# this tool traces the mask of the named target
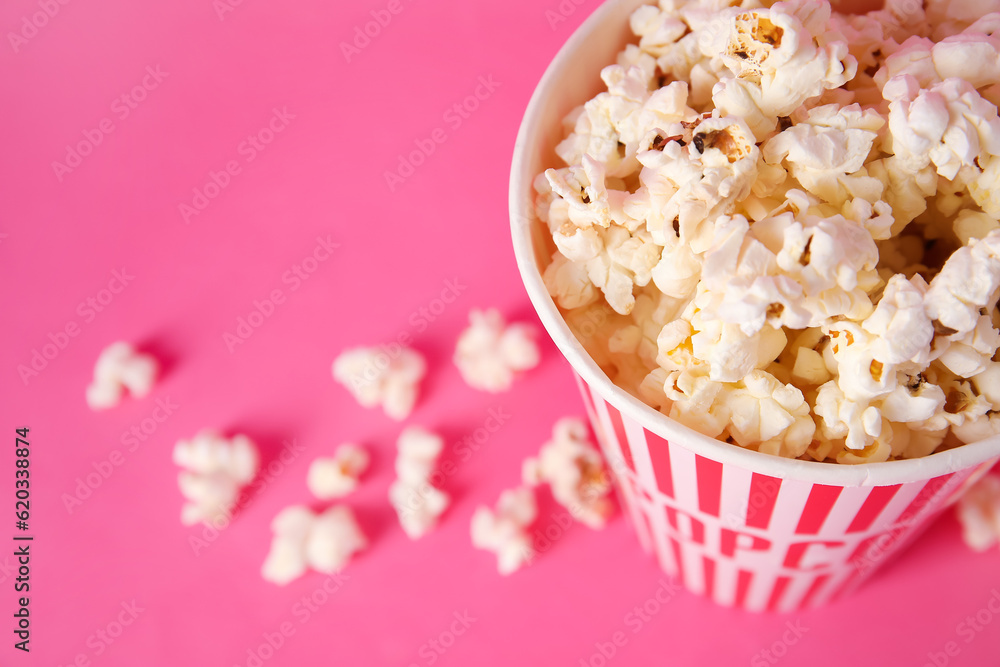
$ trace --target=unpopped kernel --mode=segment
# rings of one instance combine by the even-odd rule
[[[555,150],[562,162],[536,177],[536,212],[551,234],[556,249],[544,273],[545,284],[574,332],[613,382],[692,429],[746,448],[788,457],[855,464],[918,457],[1000,433],[1000,374],[994,360],[1000,347],[1000,115],[1000,4],[888,1],[880,11],[842,16],[822,0],[764,3],[754,0],[663,1],[636,9],[629,24],[637,39],[600,73],[607,89],[570,113],[565,122],[568,134]]]

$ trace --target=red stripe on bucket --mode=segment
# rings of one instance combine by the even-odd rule
[[[756,473],[752,475],[745,526],[766,530],[769,525],[776,503],[777,496],[781,486],[781,479]]]
[[[787,588],[791,580],[788,576],[781,576],[776,579],[774,587],[770,596],[766,607],[768,611],[776,611]]]
[[[679,542],[673,538],[669,538],[669,540],[674,556],[675,561],[677,565],[677,579],[683,583],[685,580],[685,575],[680,546]]]
[[[907,523],[916,517],[930,502],[947,482],[953,477],[953,473],[930,479],[910,504],[897,520],[897,523]]]
[[[659,490],[665,495],[674,498],[674,490],[669,449],[669,442],[649,431],[645,431],[647,447]]]
[[[819,532],[844,488],[822,485],[814,485],[807,500],[795,533],[802,535],[815,535]]]
[[[715,517],[719,516],[721,496],[722,464],[718,462],[696,455],[696,469],[699,507],[700,511]]]
[[[739,608],[745,608],[745,600],[751,584],[753,576],[751,572],[746,570],[738,570],[736,596],[734,601],[734,605]]]
[[[708,556],[703,556],[703,569],[705,584],[705,596],[711,599],[714,599],[715,576],[716,564],[714,560]]]
[[[627,439],[623,422],[620,414],[610,403],[606,403],[606,407],[619,444],[622,454],[629,469],[635,472],[635,468],[632,454]]]
[[[830,578],[830,574],[825,574],[817,577],[813,582],[799,603],[799,608],[804,608],[808,607],[810,603],[820,589]]]
[[[867,531],[903,485],[893,485],[895,486],[874,487],[847,530],[848,534],[863,532]]]

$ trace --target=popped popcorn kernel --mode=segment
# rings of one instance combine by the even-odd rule
[[[533,327],[523,324],[506,324],[498,310],[492,309],[486,311],[472,310],[469,315],[470,325],[459,337],[454,356],[454,361],[466,383],[473,388],[494,393],[508,390],[512,385],[516,374],[534,368],[540,362],[540,352],[534,339],[535,331]]]
[[[610,479],[604,469],[602,457],[589,439],[587,427],[583,421],[573,418],[563,418],[554,425],[552,439],[543,445],[537,458],[528,458],[523,465],[523,481],[528,487],[548,483],[557,502],[565,508],[578,520],[594,529],[603,528],[612,510],[609,494],[611,489]]]
[[[962,526],[963,539],[970,548],[978,552],[983,552],[1000,543],[1000,476],[992,473],[984,476],[963,495],[956,505],[956,514]]]
[[[368,452],[359,446],[346,442],[338,448],[332,457],[321,457],[314,460],[310,465],[307,475],[307,487],[317,498],[324,499],[338,498],[348,495],[357,487],[360,477],[368,467],[370,460]]]
[[[501,575],[508,576],[530,562],[536,556],[528,530],[537,517],[537,507],[533,490],[525,487],[504,491],[500,496],[494,509],[482,506],[476,509],[471,522],[471,537],[474,548],[491,551],[496,554],[498,571]]]
[[[378,348],[355,348],[342,352],[333,363],[332,373],[335,379],[351,392],[360,405],[367,407],[381,406],[387,416],[398,421],[405,419],[411,412],[417,400],[419,384],[426,372],[426,363],[420,354],[408,348],[397,345],[392,347]]]
[[[180,517],[183,524],[190,525],[200,522],[209,523],[218,518],[232,513],[243,487],[250,483],[256,475],[259,467],[259,454],[253,442],[246,435],[236,435],[228,439],[213,430],[203,430],[189,440],[179,440],[173,450],[173,462],[183,469],[179,474],[178,483],[185,502]]]
[[[86,399],[89,407],[93,410],[102,410],[116,406],[126,390],[134,397],[139,398],[146,396],[150,391],[155,381],[159,365],[152,356],[139,353],[127,342],[117,342],[111,344],[102,351],[95,365],[93,383],[86,388]]]
[[[367,547],[368,542],[357,523],[352,511],[347,506],[335,506],[317,515],[305,506],[291,506],[283,510],[272,520],[271,529],[274,534],[269,552],[262,567],[262,577],[267,581],[280,585],[285,585],[300,577],[310,568],[326,575],[342,571],[354,554]]]
[[[419,539],[435,527],[440,516],[450,504],[450,497],[436,486],[433,478],[437,461],[443,451],[444,441],[440,436],[418,427],[409,427],[400,434],[397,443],[398,452],[395,462],[397,478],[389,488],[389,500],[396,512],[402,528],[410,539]]]

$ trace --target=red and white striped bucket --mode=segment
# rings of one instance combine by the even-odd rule
[[[642,546],[656,556],[663,569],[690,589],[724,605],[758,611],[789,611],[822,604],[847,593],[910,542],[1000,458],[1000,437],[915,460],[851,466],[782,459],[707,438],[656,412],[611,383],[571,333],[543,284],[540,268],[548,262],[553,245],[532,211],[534,177],[554,161],[554,147],[562,137],[561,117],[600,90],[599,70],[613,61],[628,37],[628,16],[643,0],[617,0],[605,3],[578,29],[552,62],[531,99],[518,136],[512,168],[510,206],[515,254],[526,289],[545,327],[575,371],[590,419],[615,477],[621,502],[631,517]]]
[[[883,485],[843,485],[816,483],[720,462],[648,430],[615,408],[581,380],[580,387],[594,429],[617,480],[620,502],[630,515],[644,549],[654,552],[664,570],[682,581],[686,588],[724,605],[759,611],[789,611],[825,603],[853,589],[881,564],[909,542],[996,462],[995,458],[946,473],[928,465],[929,477]]]

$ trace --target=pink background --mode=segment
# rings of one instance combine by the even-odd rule
[[[1000,552],[975,555],[965,548],[951,514],[855,597],[823,610],[788,617],[746,615],[680,592],[645,622],[627,614],[656,595],[662,576],[620,514],[602,533],[573,524],[529,568],[505,579],[496,574],[493,555],[472,549],[467,531],[472,511],[518,483],[521,459],[537,450],[558,417],[583,412],[569,368],[545,338],[543,364],[507,394],[492,397],[466,388],[449,358],[472,307],[496,306],[513,319],[535,321],[513,264],[505,202],[509,162],[521,114],[548,61],[598,0],[565,0],[566,21],[549,25],[560,3],[516,0],[504,3],[401,1],[402,11],[348,63],[339,45],[389,4],[386,0],[281,3],[246,0],[220,15],[221,1],[68,3],[15,47],[9,39],[41,8],[37,0],[10,0],[0,10],[2,78],[0,267],[5,324],[0,372],[2,423],[11,451],[0,458],[9,535],[13,534],[13,429],[28,424],[32,442],[32,653],[15,652],[8,624],[1,629],[0,664],[93,665],[247,665],[250,652],[286,623],[295,631],[264,665],[603,664],[595,647],[621,632],[627,642],[607,664],[772,664],[762,652],[781,640],[790,623],[808,631],[787,649],[787,664],[923,664],[955,641],[948,665],[994,664],[1000,652],[1000,616],[976,633],[958,625],[985,608],[1000,585]],[[330,376],[330,362],[346,346],[390,341],[408,333],[432,367],[411,422],[440,430],[451,446],[484,424],[492,407],[511,417],[467,462],[450,452],[458,470],[444,485],[455,501],[438,530],[416,543],[404,537],[386,500],[399,424],[358,406]],[[260,580],[272,516],[288,504],[312,502],[303,480],[310,460],[349,440],[363,442],[375,457],[361,490],[347,499],[372,541],[335,593],[305,619],[295,605],[323,584],[313,573],[282,589]],[[306,449],[255,493],[233,522],[196,554],[188,539],[203,532],[178,523],[181,502],[170,452],[174,442],[207,426],[252,435],[270,463],[289,440]],[[151,396],[99,414],[89,411],[82,396],[100,349],[117,338],[134,341],[163,360],[166,371]],[[285,299],[247,341],[230,351],[223,337],[276,289]],[[390,190],[383,175],[439,127],[445,139],[410,176]],[[71,322],[80,329],[37,376],[23,382],[17,370]],[[117,450],[125,460],[70,514],[62,499]],[[232,161],[239,172],[187,225],[179,209]],[[71,173],[56,174],[52,164],[104,121],[114,127]],[[167,399],[179,407],[133,452],[120,439]],[[341,246],[299,286],[287,275],[327,236]],[[295,116],[252,161],[244,140],[268,125],[276,108]],[[0,617],[9,619],[15,608],[11,557],[0,556]],[[465,118],[444,114],[490,77],[499,86]],[[135,278],[98,313],[86,307],[121,269]],[[110,645],[97,637],[133,601],[142,611]],[[132,109],[116,101],[142,83],[147,66],[165,73]],[[454,304],[436,308],[447,280],[463,285]],[[476,619],[460,637],[449,635],[455,613]],[[545,496],[540,527],[552,526],[556,505]],[[450,647],[438,654],[427,643],[437,637]]]

